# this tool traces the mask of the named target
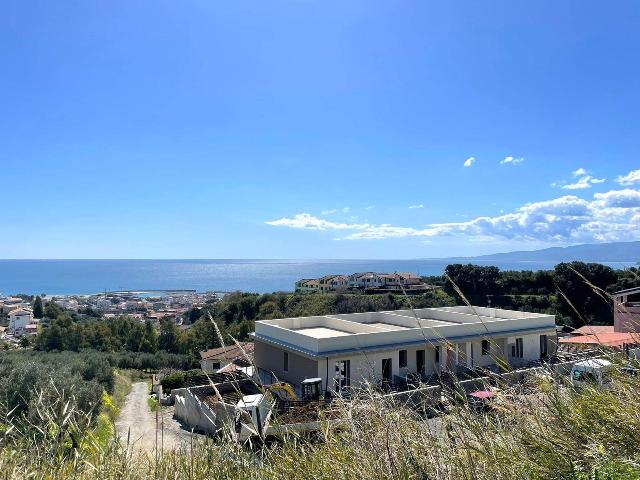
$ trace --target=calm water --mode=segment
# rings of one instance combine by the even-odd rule
[[[293,290],[295,281],[301,278],[313,278],[332,273],[346,274],[361,271],[391,272],[396,271],[414,272],[424,275],[440,275],[450,260],[233,260],[0,260],[0,294],[90,294],[106,290],[185,289],[225,291],[239,290],[259,293]],[[502,269],[527,270],[550,269],[555,264],[538,262],[506,263],[492,262]]]

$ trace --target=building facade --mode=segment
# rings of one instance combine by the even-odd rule
[[[257,321],[255,325],[254,342],[255,365],[259,370],[271,373],[273,377],[298,387],[304,379],[318,377],[322,379],[325,390],[336,391],[367,384],[393,383],[413,375],[423,376],[461,371],[467,368],[496,366],[502,361],[518,367],[554,354],[556,348],[555,317],[551,315],[478,307],[462,307],[427,308],[413,311],[407,310],[345,314]]]
[[[30,310],[24,309],[15,309],[9,313],[9,319],[8,332],[16,334],[23,333],[28,325],[34,324],[33,314]]]
[[[201,368],[204,372],[209,374],[216,373],[226,368],[231,364],[235,364],[239,367],[246,367],[250,365],[253,358],[254,347],[253,343],[241,343],[224,347],[216,348],[200,352],[201,360]]]
[[[640,288],[632,288],[614,293],[614,331],[624,333],[630,332],[635,333],[640,333]]]

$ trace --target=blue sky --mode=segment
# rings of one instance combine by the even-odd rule
[[[639,7],[636,1],[509,1],[189,2],[114,1],[104,2],[4,1],[0,29],[0,96],[3,114],[0,118],[0,258],[415,258],[476,254],[640,237],[640,119]]]

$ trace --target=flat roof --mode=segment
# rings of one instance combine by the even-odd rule
[[[445,341],[458,342],[501,336],[511,337],[528,333],[555,331],[555,315],[481,307],[458,306],[452,307],[326,315],[265,320],[256,320],[253,338],[313,357],[337,355],[352,351],[391,349],[401,345],[410,345],[431,342],[441,343]]]
[[[409,327],[382,322],[375,322],[368,324],[376,327],[381,328],[388,331],[399,330],[404,330],[408,328],[410,328]]]
[[[343,331],[336,329],[324,327],[314,327],[310,328],[305,328],[295,329],[296,332],[309,336],[316,338],[330,338],[332,337],[347,336],[351,334],[349,332]]]

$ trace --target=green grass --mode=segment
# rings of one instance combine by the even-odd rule
[[[114,373],[115,382],[114,383],[114,391],[111,397],[113,406],[110,410],[109,416],[114,423],[121,409],[124,404],[126,397],[131,391],[133,379],[137,378],[139,374],[137,371],[129,370],[116,370]]]

